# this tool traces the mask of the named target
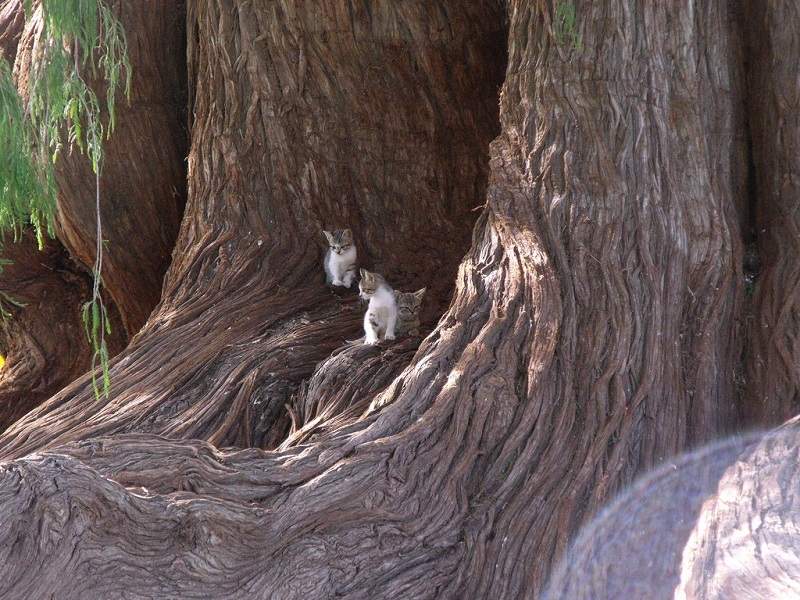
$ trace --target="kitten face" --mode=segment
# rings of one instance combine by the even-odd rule
[[[427,288],[422,288],[416,292],[410,293],[402,293],[398,291],[395,291],[395,295],[397,302],[398,312],[401,319],[409,321],[417,317],[420,311],[422,299]]]
[[[350,229],[346,229],[342,230],[337,230],[333,232],[323,231],[326,237],[331,251],[336,254],[340,255],[348,251],[353,246],[352,234]]]
[[[374,274],[362,268],[360,271],[361,280],[359,283],[359,291],[362,299],[367,300],[377,291],[378,284],[375,278]]]
[[[394,293],[398,309],[397,333],[400,335],[419,335],[421,304],[426,288],[422,289],[412,293],[402,293],[396,290]]]

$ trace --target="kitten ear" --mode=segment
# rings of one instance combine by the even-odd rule
[[[352,234],[350,229],[348,228],[343,231],[341,235],[341,243],[344,244],[348,243],[352,243]]]
[[[335,242],[333,234],[331,232],[323,230],[323,232],[327,239],[330,246],[333,246]]]
[[[394,290],[394,296],[396,301],[398,301],[399,300],[401,295],[402,295],[400,291],[396,290]]]
[[[422,298],[426,291],[425,287],[421,289],[413,293],[416,299],[421,301]]]
[[[371,275],[366,269],[362,268],[361,267],[360,272],[361,278],[368,281],[372,279]]]

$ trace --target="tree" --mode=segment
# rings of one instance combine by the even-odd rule
[[[742,274],[745,244],[752,241],[748,159],[756,173],[758,207],[795,198],[762,197],[763,149],[779,118],[748,130],[745,65],[767,64],[787,21],[765,19],[776,42],[744,45],[739,14],[724,0],[687,4],[626,1],[576,4],[518,0],[507,4],[446,0],[410,2],[255,3],[223,0],[187,3],[189,153],[185,212],[157,307],[112,364],[112,396],[96,399],[86,375],[13,424],[0,438],[4,469],[0,487],[0,555],[7,566],[0,588],[6,597],[102,598],[126,593],[138,597],[536,597],[578,529],[636,477],[682,451],[736,430],[753,394],[768,388],[773,374],[748,362],[776,342],[742,326],[750,311],[768,310],[760,290],[746,304]],[[358,336],[362,314],[354,291],[331,291],[322,280],[323,230],[347,225],[356,232],[360,260],[404,291],[426,286],[425,340],[410,338],[375,348],[342,343]],[[141,285],[105,278],[130,336],[146,304]],[[120,9],[123,22],[138,40],[134,69],[158,46],[140,11]],[[765,269],[756,281],[773,281],[788,259],[761,249]],[[81,193],[64,185],[58,206],[79,206]],[[86,244],[93,230],[79,217],[72,236]],[[115,248],[119,265],[130,264],[134,243]],[[130,153],[120,151],[118,178],[129,177]],[[763,182],[791,173],[791,143],[783,165]],[[791,303],[791,293],[775,284],[777,302]],[[498,133],[496,94],[502,82]],[[138,207],[122,200],[121,215]]]
[[[106,158],[102,182],[103,216],[106,245],[103,276],[111,297],[106,298],[112,322],[112,336],[108,343],[111,354],[119,352],[142,325],[158,300],[158,292],[176,236],[185,195],[185,61],[181,60],[185,39],[184,18],[176,6],[121,3],[119,15],[132,39],[143,40],[143,30],[150,36],[150,47],[130,44],[130,57],[135,63],[130,104],[118,107],[118,127],[106,145]],[[96,257],[95,178],[88,160],[76,147],[58,154],[56,178],[60,191],[55,223],[58,239],[49,242],[45,254],[36,251],[36,240],[28,233],[19,242],[6,239],[2,256],[13,264],[0,275],[7,308],[13,316],[3,335],[2,349],[9,367],[0,374],[0,430],[83,374],[91,366],[92,352],[84,331],[80,307],[91,298],[91,280],[86,278]],[[0,11],[0,47],[5,57],[15,64],[15,77],[21,89],[26,89],[31,62],[43,25],[40,13],[25,23],[22,1],[7,0]]]

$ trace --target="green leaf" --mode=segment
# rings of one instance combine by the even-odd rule
[[[93,344],[95,352],[99,352],[99,345],[98,332],[100,325],[100,317],[99,304],[97,300],[93,300],[91,305],[92,313],[92,325],[91,329],[92,333],[92,337],[91,340]]]

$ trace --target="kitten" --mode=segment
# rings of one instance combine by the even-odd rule
[[[402,293],[396,290],[394,292],[398,310],[397,334],[418,336],[420,323],[419,316],[423,296],[427,288],[423,288],[413,293]]]
[[[357,254],[350,229],[337,230],[332,233],[328,231],[323,231],[329,243],[329,248],[325,256],[324,265],[327,283],[348,288],[352,285],[356,272],[356,258]]]
[[[374,345],[383,340],[395,340],[395,328],[398,316],[396,300],[392,289],[381,275],[370,272],[362,268],[360,272],[361,276],[359,287],[361,298],[370,301],[364,318],[365,344]]]

